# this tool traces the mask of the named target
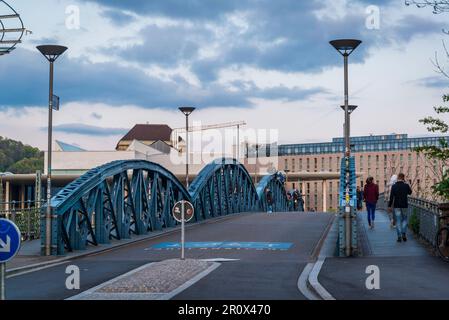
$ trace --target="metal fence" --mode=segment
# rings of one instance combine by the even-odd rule
[[[41,207],[46,203],[43,201],[33,201],[22,201],[0,202],[0,217],[8,219],[14,222],[18,227],[21,232],[22,236],[22,240],[31,240],[36,239],[40,237],[40,225]]]
[[[440,227],[440,219],[439,219],[442,215],[438,202],[430,201],[418,198],[413,197],[409,197],[408,215],[409,227],[411,227],[411,221],[416,214],[416,218],[419,224],[419,229],[418,236],[426,241],[432,245],[435,245],[435,238],[438,231]],[[378,206],[379,209],[387,210],[388,204],[388,199],[385,199],[385,195],[381,194],[379,197]]]

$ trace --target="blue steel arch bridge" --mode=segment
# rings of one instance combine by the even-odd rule
[[[268,187],[273,195],[273,212],[289,211],[288,199],[284,184],[285,178],[282,173],[278,172],[264,176],[259,183],[255,186],[246,168],[235,159],[222,158],[214,161],[203,168],[187,190],[174,174],[158,164],[143,160],[121,160],[108,163],[90,170],[58,192],[51,200],[52,212],[51,255],[60,255],[68,251],[84,249],[89,245],[108,244],[113,238],[118,240],[130,238],[134,234],[139,235],[166,228],[174,227],[177,223],[172,217],[171,212],[174,203],[180,200],[186,200],[193,203],[195,210],[192,222],[237,213],[267,211],[265,191]],[[45,220],[41,220],[41,243],[45,244]],[[46,210],[45,205],[42,210]]]

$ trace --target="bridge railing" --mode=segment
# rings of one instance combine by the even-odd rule
[[[287,198],[284,184],[276,173],[263,178],[256,188],[244,166],[234,159],[223,158],[216,160],[204,168],[191,184],[189,190],[169,171],[158,164],[143,160],[117,160],[92,169],[60,190],[51,200],[52,214],[52,235],[46,235],[45,218],[41,222],[41,231],[42,253],[44,253],[46,236],[51,236],[51,255],[63,254],[67,251],[85,249],[88,244],[94,245],[109,243],[111,239],[119,240],[129,238],[134,234],[142,235],[152,231],[175,226],[177,222],[172,218],[171,211],[174,203],[180,200],[187,200],[193,203],[195,210],[193,222],[213,217],[243,212],[252,212],[266,208],[266,199],[260,191],[269,185],[273,193],[275,201],[274,211],[288,211]],[[46,207],[42,206],[42,216],[45,216]]]
[[[430,244],[435,246],[435,237],[440,227],[441,221],[440,217],[446,214],[442,211],[442,204],[437,202],[409,196],[408,207],[407,211],[409,228],[421,238]],[[378,208],[387,211],[388,207],[388,200],[384,192],[379,197],[378,204]]]
[[[263,211],[267,211],[268,203],[265,190],[269,189],[272,194],[272,208],[273,212],[284,212],[290,210],[289,202],[286,190],[284,184],[285,178],[280,172],[268,175],[267,175],[262,178],[257,185],[257,194],[259,205],[259,210]]]

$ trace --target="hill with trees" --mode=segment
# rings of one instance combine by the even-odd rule
[[[44,165],[44,153],[37,148],[32,147],[28,145],[25,145],[21,142],[6,138],[0,136],[0,172],[25,173],[35,173],[37,169],[43,171]]]

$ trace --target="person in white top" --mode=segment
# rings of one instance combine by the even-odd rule
[[[385,201],[390,198],[391,189],[393,185],[397,182],[398,178],[399,177],[395,174],[393,175],[392,175],[389,182],[387,186],[387,189],[385,193]],[[390,226],[391,228],[395,228],[396,224],[395,214],[389,214],[390,216],[391,225]]]

